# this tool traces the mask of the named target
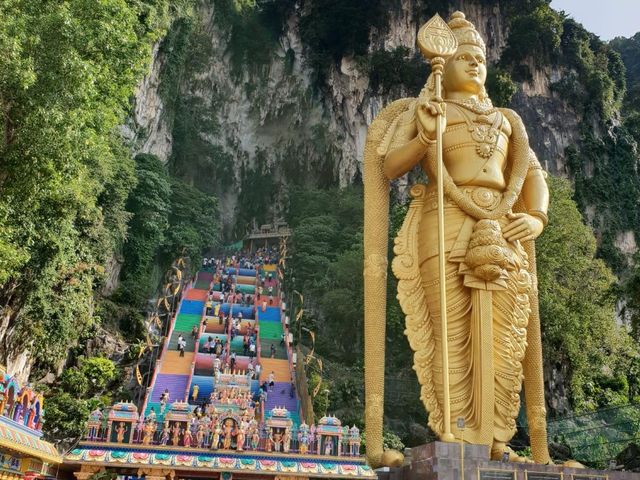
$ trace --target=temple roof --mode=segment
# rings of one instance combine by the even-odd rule
[[[58,453],[54,445],[41,439],[34,431],[4,416],[0,416],[0,447],[8,449],[17,453],[23,456],[29,456],[41,459],[50,463],[62,463],[62,458]]]
[[[376,478],[374,471],[367,465],[363,457],[336,457],[258,452],[216,451],[196,451],[192,449],[179,447],[169,449],[158,446],[138,446],[133,448],[129,445],[107,445],[99,443],[83,442],[65,456],[65,464],[92,464],[133,468],[156,467],[174,469],[177,473],[181,470],[192,472],[207,472],[258,473],[262,475],[278,475],[283,474],[312,477],[367,479]]]

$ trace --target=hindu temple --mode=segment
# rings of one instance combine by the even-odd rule
[[[261,263],[243,261],[244,254],[214,256],[206,261],[183,291],[176,313],[172,318],[145,397],[141,404],[119,402],[104,410],[95,410],[87,420],[86,436],[64,457],[65,467],[79,480],[85,480],[101,472],[153,480],[180,478],[237,479],[288,478],[372,478],[376,475],[360,454],[360,432],[356,426],[343,425],[339,419],[331,415],[314,420],[313,412],[304,411],[299,392],[306,388],[296,374],[296,361],[288,328],[289,318],[281,287],[285,272],[278,263],[277,249]],[[267,240],[252,238],[257,243]]]
[[[4,367],[0,367],[0,480],[13,480],[22,479],[29,480],[49,478],[55,477],[62,459],[54,445],[42,439],[42,427],[44,412],[44,402],[42,394],[36,391],[29,385],[20,385],[15,377],[7,374]]]

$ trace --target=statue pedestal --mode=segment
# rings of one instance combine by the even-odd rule
[[[487,446],[464,444],[464,458],[461,458],[461,449],[459,443],[434,442],[411,449],[411,454],[404,466],[396,468],[385,468],[377,470],[379,480],[541,480],[640,480],[640,473],[571,468],[558,465],[554,466],[514,463],[505,463],[489,460],[489,450]],[[463,468],[465,476],[461,475]]]

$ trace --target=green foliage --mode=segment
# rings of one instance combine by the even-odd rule
[[[239,188],[242,193],[239,198],[235,213],[236,219],[236,228],[237,236],[240,237],[250,230],[251,223],[264,224],[267,220],[267,216],[275,199],[277,191],[277,185],[272,170],[268,162],[268,151],[258,148],[255,154],[253,167],[242,164],[240,175],[240,183]]]
[[[217,244],[219,236],[217,225],[217,200],[196,188],[176,178],[171,178],[166,167],[154,155],[137,155],[136,160],[137,186],[131,193],[127,202],[127,208],[132,214],[126,242],[123,251],[125,261],[121,274],[121,284],[117,297],[122,303],[141,309],[157,286],[154,276],[159,256],[164,260],[159,264],[163,269],[171,260],[181,255],[187,254],[197,262],[203,249]],[[120,319],[134,320],[134,325],[139,325],[138,314],[130,310],[117,313]]]
[[[93,316],[93,296],[102,286],[105,265],[123,242],[129,216],[125,209],[125,201],[135,181],[133,162],[116,132],[129,108],[129,100],[150,59],[151,45],[166,29],[173,6],[183,5],[165,0],[77,0],[70,2],[40,2],[2,0],[0,4],[0,17],[8,19],[0,25],[0,49],[4,52],[0,71],[0,129],[3,133],[0,148],[0,299],[10,314],[8,327],[16,331],[11,348],[22,349],[30,345],[38,366],[44,369],[57,363],[67,354],[68,349],[95,320]]]
[[[45,435],[50,439],[61,439],[80,438],[84,432],[87,419],[91,411],[89,404],[87,401],[67,392],[56,392],[46,400],[46,420],[44,425]]]
[[[369,76],[371,90],[375,92],[386,94],[394,87],[401,85],[405,87],[409,96],[417,96],[425,84],[429,74],[429,67],[418,51],[413,56],[407,47],[397,47],[393,51],[377,50],[366,57],[365,69]]]
[[[344,55],[366,55],[369,42],[369,35],[372,27],[381,27],[385,25],[388,17],[389,7],[384,0],[353,0],[348,2],[340,0],[316,0],[307,6],[300,20],[300,34],[308,49],[307,58],[319,77],[323,79],[330,65],[339,61]]]
[[[582,26],[571,19],[564,19],[561,49],[561,57],[563,66],[569,70],[569,74],[554,86],[561,95],[572,103],[579,113],[587,116],[595,116],[607,121],[620,108],[626,87],[624,66],[618,53],[602,42],[594,35],[586,31]]]
[[[507,107],[517,90],[517,86],[508,72],[498,67],[492,67],[494,68],[489,68],[486,83],[486,87],[489,95],[494,105],[498,107]]]
[[[581,216],[573,200],[571,187],[566,180],[549,177],[551,196],[549,215],[549,224],[537,242],[537,260],[541,315],[543,332],[543,350],[548,365],[562,372],[567,376],[570,386],[569,393],[574,408],[579,411],[598,408],[626,401],[628,392],[628,381],[615,376],[627,371],[631,359],[637,352],[632,346],[628,333],[615,324],[615,297],[613,289],[615,278],[602,260],[596,258],[596,241],[590,228],[583,224]]]
[[[138,182],[136,187],[131,193],[127,202],[127,208],[133,215],[130,222],[127,238],[123,251],[125,262],[121,274],[123,285],[121,289],[123,294],[127,297],[132,304],[142,304],[148,297],[154,287],[151,276],[158,245],[164,244],[170,208],[171,187],[168,173],[160,161],[154,155],[137,155],[136,160],[136,174]]]
[[[630,113],[637,112],[640,101],[640,31],[630,38],[618,37],[612,40],[609,45],[620,54],[625,66],[626,72],[627,93],[624,100],[625,110]],[[640,131],[640,128],[636,128],[635,131]]]
[[[614,244],[616,235],[621,232],[631,231],[638,235],[640,231],[640,216],[637,206],[640,190],[640,177],[637,171],[637,162],[636,143],[625,127],[611,127],[612,135],[600,139],[585,131],[580,149],[568,148],[566,152],[568,166],[575,179],[575,198],[581,210],[585,211],[588,205],[595,209],[594,227],[603,232],[599,253],[616,272],[621,272],[628,267],[626,261]]]
[[[44,431],[48,438],[54,440],[68,440],[74,438],[78,438],[84,433],[86,421],[90,412],[98,406],[106,406],[110,401],[108,390],[114,383],[119,373],[115,365],[111,360],[99,356],[86,359],[82,359],[77,367],[72,367],[64,370],[58,385],[49,390],[45,389],[46,403],[46,421],[44,425]]]
[[[230,30],[230,36],[228,47],[232,59],[233,72],[239,76],[247,67],[258,67],[266,64],[270,61],[274,49],[277,45],[285,23],[295,4],[294,0],[216,0],[215,5],[222,18],[221,22]]]
[[[529,7],[517,12],[510,22],[510,31],[506,48],[503,52],[500,61],[501,65],[511,69],[515,77],[519,80],[525,80],[531,76],[528,65],[522,62],[530,59],[535,67],[544,66],[555,60],[560,43],[563,29],[562,17],[550,7],[546,1],[533,1]],[[535,51],[535,55],[530,54]]]

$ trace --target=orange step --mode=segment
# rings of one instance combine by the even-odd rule
[[[180,357],[179,352],[174,350],[165,352],[163,358],[160,373],[167,374],[182,374],[187,375],[190,373],[191,365],[194,356],[194,352],[185,352],[184,357]]]
[[[288,360],[266,358],[262,357],[261,362],[261,366],[260,381],[262,382],[267,380],[269,375],[273,370],[275,379],[276,382],[290,382],[291,378]]]
[[[199,289],[192,288],[187,292],[186,297],[187,300],[193,300],[206,302],[207,301],[208,291]]]

